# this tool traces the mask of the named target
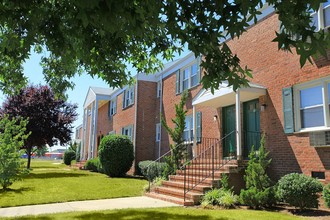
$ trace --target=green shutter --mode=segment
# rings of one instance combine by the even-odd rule
[[[134,95],[135,92],[135,85],[132,86],[131,95],[131,104],[134,104],[135,99],[134,98],[135,93]]]
[[[111,118],[110,109],[110,105],[111,107],[110,102],[112,101],[109,101],[108,104],[108,117]]]
[[[196,112],[196,136],[197,136],[196,139],[197,143],[200,143],[201,142],[202,132],[202,113],[200,112]]]
[[[287,134],[293,133],[294,132],[294,128],[293,109],[293,102],[292,87],[287,87],[289,88],[283,88],[282,90],[283,106],[284,124],[284,132]]]
[[[197,59],[197,80],[198,84],[200,84],[201,74],[201,67],[200,67],[202,59],[202,56],[199,56]]]
[[[125,106],[125,100],[126,90],[123,91],[122,102],[122,107],[124,110]]]
[[[179,94],[180,92],[180,70],[177,70],[176,73],[176,94]]]

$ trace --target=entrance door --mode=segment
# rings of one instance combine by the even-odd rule
[[[259,100],[257,99],[258,100],[254,100],[243,103],[243,116],[244,120],[243,127],[243,133],[244,137],[243,144],[243,157],[247,159],[253,145],[255,150],[258,150],[260,146],[260,115]]]
[[[236,131],[235,133],[236,127],[236,122],[235,105],[231,105],[233,106],[223,107],[222,112],[223,132],[223,157],[229,157],[236,156]]]

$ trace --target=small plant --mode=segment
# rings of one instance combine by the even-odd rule
[[[98,155],[99,153],[99,159],[104,172],[106,174],[112,177],[117,177],[124,176],[131,167],[134,159],[133,145],[131,141],[127,136],[117,135],[108,135],[101,139]]]
[[[166,166],[166,163],[156,162],[148,160],[146,161],[140,161],[138,165],[143,176],[145,176],[149,181],[153,181],[155,178],[160,177],[161,177],[163,173]]]
[[[144,186],[144,192],[149,192],[154,188],[158,186],[161,186],[163,181],[167,180],[163,177],[156,177],[149,185],[149,183]]]
[[[93,158],[95,159],[91,159],[87,161],[86,162],[84,166],[84,169],[89,170],[95,172],[99,172],[100,164],[100,162],[98,158]]]
[[[324,199],[325,203],[328,208],[330,208],[330,184],[328,184],[324,186],[323,189],[322,195]]]
[[[317,180],[311,177],[301,174],[296,173],[292,173],[284,176],[279,180],[278,185],[278,193],[281,200],[301,210],[308,208],[318,208],[318,197],[317,193],[321,192],[323,187],[321,183]]]
[[[258,155],[254,149],[254,146],[252,146],[252,149],[249,155],[249,159],[248,166],[246,170],[246,174],[244,177],[246,184],[246,190],[241,190],[240,197],[241,203],[247,205],[252,208],[257,209],[263,207],[271,206],[276,203],[275,189],[271,185],[271,181],[266,172],[266,170],[271,163],[271,159],[267,159],[269,152],[266,152],[264,146],[265,142],[264,140],[265,136],[263,135],[260,142],[260,147],[258,153]]]
[[[71,150],[66,150],[64,153],[64,155],[63,160],[64,164],[69,165],[71,165],[72,160],[75,160],[76,156],[76,152]]]
[[[238,196],[236,195],[234,195],[233,191],[222,188],[218,189],[213,189],[207,192],[203,197],[201,203],[202,207],[218,206],[222,206],[224,208],[231,208],[235,206],[237,204],[238,200]]]
[[[229,187],[229,178],[227,174],[223,173],[222,172],[220,181],[221,183],[221,187],[226,190],[231,190],[233,189]]]

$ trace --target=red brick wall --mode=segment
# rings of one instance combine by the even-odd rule
[[[136,166],[139,161],[146,160],[155,160],[155,151],[157,146],[155,137],[156,135],[156,130],[157,116],[156,118],[157,113],[155,113],[157,110],[156,106],[158,102],[157,103],[156,93],[157,83],[153,82],[143,81],[139,80],[138,83],[138,93],[137,114],[136,137],[136,151],[135,160]]]
[[[109,118],[108,114],[109,108],[109,103],[108,101],[102,105],[98,110],[97,128],[96,133],[97,131],[96,140],[96,151],[94,156],[97,157],[98,147],[99,147],[98,143],[98,139],[103,136],[107,135],[112,129],[112,122],[111,124]]]
[[[174,123],[170,120],[175,117],[175,104],[179,104],[182,95],[176,95],[175,84],[176,86],[176,74],[172,74],[163,80],[163,114],[170,128],[174,128]],[[220,118],[217,109],[213,108],[205,107],[196,107],[196,112],[198,111],[202,112],[202,137],[207,138],[220,138],[219,125],[219,120],[215,122],[213,119],[213,115],[218,115],[218,119]],[[192,100],[203,87],[200,85],[190,89],[188,99],[186,105],[186,109],[188,110],[187,115],[191,115],[193,113]],[[163,155],[169,148],[169,144],[173,143],[170,137],[164,128],[162,128],[162,148],[161,150]]]
[[[246,65],[253,70],[253,78],[251,81],[267,87],[267,96],[260,98],[260,102],[267,104],[265,111],[261,113],[261,128],[266,134],[266,145],[272,159],[271,169],[273,177],[277,178],[290,172],[302,172],[307,175],[311,175],[311,171],[326,171],[326,180],[330,182],[330,148],[314,148],[309,145],[309,133],[304,133],[288,135],[284,134],[283,125],[284,125],[282,107],[282,88],[292,86],[296,84],[310,81],[330,74],[329,62],[323,59],[316,65],[306,64],[304,68],[300,68],[299,59],[297,55],[287,52],[279,51],[277,43],[271,42],[275,37],[275,31],[278,31],[279,23],[277,19],[277,15],[274,14],[251,28],[239,38],[228,43],[233,52],[238,54],[241,61],[242,66]]]

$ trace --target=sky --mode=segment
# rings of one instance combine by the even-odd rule
[[[67,90],[68,99],[67,101],[71,103],[77,104],[78,106],[77,110],[78,116],[77,120],[73,124],[73,136],[76,127],[82,124],[83,112],[83,107],[84,101],[88,91],[89,87],[101,87],[105,88],[109,87],[107,83],[101,79],[97,78],[93,78],[85,73],[80,76],[76,76],[71,80],[76,84],[73,90]],[[24,73],[28,78],[30,83],[35,85],[40,84],[45,85],[46,83],[43,77],[42,71],[42,67],[40,65],[40,61],[42,54],[31,53],[30,59],[25,62],[24,67]],[[177,54],[174,59],[187,55],[190,52],[185,48],[184,52],[180,56]],[[5,99],[5,95],[0,91],[0,106]],[[135,75],[133,69],[132,71],[132,75]]]

